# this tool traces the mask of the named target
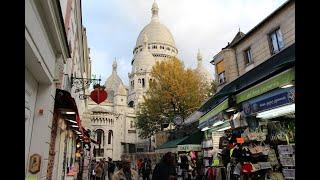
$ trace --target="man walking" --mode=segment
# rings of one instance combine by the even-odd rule
[[[114,173],[115,168],[115,164],[114,163],[110,157],[108,157],[108,176],[109,180],[112,180],[112,177]]]
[[[123,158],[121,163],[122,165],[121,169],[119,170],[113,175],[111,180],[139,180],[139,176],[137,172],[131,168],[131,161],[129,159],[125,158]]]

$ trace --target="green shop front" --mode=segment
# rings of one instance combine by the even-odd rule
[[[256,167],[254,173],[276,174],[288,179],[294,178],[295,166],[294,140],[295,128],[294,124],[295,118],[295,70],[294,66],[295,58],[295,46],[294,44],[281,52],[267,60],[225,86],[199,109],[205,114],[199,118],[199,124],[198,128],[204,132],[204,137],[202,143],[202,149],[204,158],[203,165],[208,168],[215,164],[216,168],[223,168],[227,169],[227,165],[243,166],[247,163]],[[234,149],[239,149],[239,147],[252,151],[251,156],[260,157],[260,161],[244,162],[236,161],[230,162],[233,157],[232,153]],[[225,152],[229,152],[229,162],[224,162],[222,158]],[[260,147],[260,149],[269,149],[263,152],[254,151],[254,147]],[[213,162],[219,162],[218,164]]]

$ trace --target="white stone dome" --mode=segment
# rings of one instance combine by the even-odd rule
[[[144,35],[147,35],[148,37],[148,42],[151,43],[158,43],[162,44],[162,43],[176,47],[175,44],[173,37],[171,33],[167,27],[159,22],[152,21],[147,25],[146,25],[140,33],[139,35],[136,43],[136,47],[141,46],[143,43],[143,39]]]
[[[148,41],[147,35],[144,35],[143,40],[143,46],[142,51],[139,52],[135,55],[133,63],[133,72],[142,71],[150,71],[153,66],[156,62],[154,57],[153,56],[149,51],[147,47]],[[138,68],[140,69],[135,69]]]
[[[152,6],[152,18],[150,23],[143,28],[139,35],[136,43],[136,47],[143,45],[144,34],[145,35],[147,35],[149,44],[156,43],[171,45],[172,47],[176,48],[174,40],[172,35],[168,28],[164,25],[160,23],[158,15],[159,8],[156,2],[154,2]]]
[[[117,71],[117,65],[116,61],[114,61],[112,67],[113,65],[113,69],[112,73],[107,79],[105,83],[105,85],[107,92],[111,91],[115,92],[117,88],[118,88],[120,84],[123,85],[123,83],[120,77],[118,76]]]

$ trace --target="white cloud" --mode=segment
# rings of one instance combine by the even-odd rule
[[[179,52],[179,57],[184,60],[187,67],[196,67],[196,54],[199,47],[203,55],[204,62],[209,71],[213,74],[213,66],[209,63],[213,56],[217,53],[230,42],[238,31],[239,25],[242,32],[246,33],[271,13],[278,7],[286,1],[284,0],[185,0],[157,0],[159,11],[160,21],[168,27],[173,35]],[[127,85],[128,81],[128,73],[131,69],[132,50],[139,33],[145,25],[149,23],[151,16],[151,10],[152,0],[92,0],[87,2],[83,1],[83,14],[89,17],[84,17],[88,29],[89,47],[97,46],[99,51],[92,50],[91,56],[95,56],[94,68],[94,72],[103,76],[111,74],[113,57],[118,57],[118,69],[119,75]],[[95,58],[106,58],[104,59],[97,59]]]

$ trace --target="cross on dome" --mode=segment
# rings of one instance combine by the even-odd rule
[[[113,72],[116,72],[117,70],[117,66],[116,57],[115,60],[114,59],[112,66],[113,68]]]
[[[152,20],[158,20],[158,13],[159,9],[157,4],[155,0],[154,0],[151,11],[152,11]]]
[[[201,61],[202,61],[202,54],[200,53],[200,49],[198,49],[197,58],[198,62]]]

